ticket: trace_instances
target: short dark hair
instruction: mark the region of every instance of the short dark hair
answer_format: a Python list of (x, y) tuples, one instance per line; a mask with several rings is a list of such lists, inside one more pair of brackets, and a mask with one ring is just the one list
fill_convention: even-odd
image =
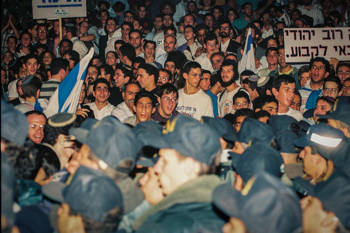
[(158, 91), (159, 97), (161, 97), (165, 94), (176, 93), (176, 97), (178, 98), (178, 91), (176, 87), (172, 84), (171, 83), (167, 83), (159, 87), (159, 93)]
[(335, 82), (337, 85), (338, 92), (342, 89), (342, 85), (340, 79), (336, 76), (335, 76), (331, 75), (333, 76), (328, 76), (324, 81), (322, 89), (323, 88), (324, 90), (326, 82)]
[(262, 108), (266, 103), (270, 103), (273, 102), (277, 104), (278, 106), (278, 101), (276, 100), (274, 96), (268, 95), (264, 95), (257, 97), (253, 102), (253, 106), (254, 110), (258, 109), (262, 109)]
[(80, 56), (78, 52), (74, 50), (70, 50), (66, 51), (63, 55), (63, 56), (67, 54), (68, 54), (73, 61), (74, 61), (74, 65), (76, 65), (80, 60)]
[(110, 91), (109, 88), (109, 84), (107, 80), (103, 78), (99, 78), (95, 80), (93, 87), (93, 91), (96, 91), (96, 88), (99, 83), (103, 83), (107, 85), (108, 89), (108, 91)]
[(138, 86), (139, 90), (141, 90), (141, 87), (139, 83), (138, 82), (131, 81), (127, 82), (122, 88), (122, 91), (125, 92), (127, 87), (127, 86), (132, 85), (134, 85)]
[(343, 67), (344, 66), (349, 68), (350, 70), (350, 62), (342, 61), (341, 60), (338, 64), (336, 71), (336, 74), (338, 72), (339, 68), (339, 67)]
[(155, 49), (156, 49), (156, 42), (154, 41), (148, 40), (144, 40), (143, 50), (144, 49), (145, 49), (147, 44), (153, 44)]
[(216, 36), (213, 32), (209, 32), (207, 33), (206, 33), (204, 41), (204, 43), (207, 43), (207, 41), (215, 40), (217, 44), (218, 42), (218, 40)]
[(249, 103), (250, 103), (250, 99), (248, 94), (244, 91), (242, 90), (240, 90), (234, 95), (232, 101), (233, 99), (233, 104), (234, 104), (236, 99), (241, 98), (245, 98), (248, 102)]
[(146, 63), (141, 63), (138, 68), (139, 70), (140, 68), (145, 70), (146, 71), (148, 75), (153, 75), (154, 77), (154, 82), (157, 83), (159, 75), (159, 72), (157, 68), (150, 64)]
[(145, 63), (145, 59), (141, 57), (135, 57), (135, 58), (132, 63), (134, 66), (135, 62), (137, 65), (137, 63), (141, 64)]
[(249, 117), (253, 118), (254, 117), (254, 113), (253, 110), (246, 108), (241, 108), (243, 109), (239, 109), (235, 112), (234, 117), (234, 123), (238, 117), (243, 116)]
[(265, 54), (266, 58), (271, 51), (276, 51), (277, 55), (279, 53), (277, 48), (275, 47), (269, 47), (271, 48), (267, 48)]
[(114, 48), (115, 48), (117, 44), (121, 44), (122, 45), (126, 44), (126, 42), (122, 40), (116, 40), (114, 43)]
[(268, 112), (264, 110), (260, 110), (254, 113), (254, 118), (258, 120), (259, 118), (264, 117), (269, 117), (270, 119), (271, 115), (269, 112)]
[(104, 69), (106, 74), (110, 74), (111, 75), (111, 79), (112, 78), (114, 74), (114, 70), (113, 70), (112, 66), (111, 66), (107, 64), (103, 64), (98, 68), (99, 72), (101, 69)]
[(310, 68), (312, 68), (314, 62), (322, 62), (325, 66), (325, 70), (326, 72), (330, 72), (330, 65), (329, 61), (322, 57), (314, 57), (316, 58), (312, 58), (310, 61)]
[(25, 97), (36, 97), (38, 89), (39, 90), (40, 90), (42, 83), (40, 79), (36, 77), (32, 77), (24, 86), (22, 83), (22, 89), (24, 98)]
[(303, 65), (303, 66), (299, 68), (298, 73), (298, 77), (299, 77), (304, 73), (308, 73), (310, 70), (310, 66), (308, 65)]
[(27, 64), (25, 63), (30, 59), (34, 58), (35, 59), (39, 62), (39, 60), (37, 56), (35, 54), (31, 53), (25, 56), (24, 57), (23, 64)]
[(132, 61), (133, 61), (133, 60), (136, 56), (136, 52), (134, 47), (128, 43), (125, 44), (120, 47), (120, 51), (122, 56), (125, 56)]
[(149, 98), (152, 102), (152, 107), (155, 107), (157, 103), (157, 101), (155, 95), (151, 92), (144, 90), (142, 90), (136, 94), (134, 102), (136, 107), (136, 105), (139, 99), (144, 98), (142, 97), (146, 97)]
[(279, 75), (278, 77), (273, 80), (273, 88), (277, 89), (279, 91), (280, 88), (282, 84), (283, 83), (287, 84), (291, 83), (295, 83), (295, 81), (293, 77), (289, 75)]
[(327, 96), (319, 96), (317, 99), (316, 104), (321, 100), (326, 101), (329, 105), (330, 103), (331, 109), (332, 109), (335, 102), (336, 101), (332, 98)]
[(53, 75), (58, 74), (61, 69), (66, 70), (68, 68), (69, 64), (70, 63), (66, 60), (62, 58), (57, 58), (53, 59), (50, 68), (51, 66), (50, 71), (51, 69), (51, 75)]
[(198, 62), (192, 61), (188, 61), (190, 62), (187, 62), (183, 68), (182, 73), (186, 73), (187, 74), (189, 73), (191, 69), (196, 68), (200, 68), (201, 70), (201, 66)]

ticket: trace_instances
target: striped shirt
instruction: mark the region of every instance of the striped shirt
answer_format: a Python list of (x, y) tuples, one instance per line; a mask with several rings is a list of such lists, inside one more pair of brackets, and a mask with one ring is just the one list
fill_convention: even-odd
[(50, 98), (53, 94), (57, 88), (60, 84), (60, 81), (59, 81), (52, 79), (43, 83), (41, 87), (40, 92), (39, 98), (41, 99), (45, 99), (49, 100)]

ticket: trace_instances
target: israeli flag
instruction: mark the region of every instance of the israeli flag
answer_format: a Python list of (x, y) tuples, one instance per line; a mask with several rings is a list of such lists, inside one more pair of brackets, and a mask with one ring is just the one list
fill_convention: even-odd
[(75, 113), (77, 108), (78, 104), (83, 83), (85, 79), (88, 65), (94, 54), (94, 50), (95, 49), (91, 48), (87, 55), (81, 59), (81, 60), (65, 78), (61, 83), (54, 93), (51, 97), (47, 106), (44, 112), (47, 117), (49, 117), (59, 112)]
[(251, 30), (251, 28), (249, 28), (248, 31), (247, 38), (246, 38), (244, 50), (241, 60), (239, 61), (238, 68), (239, 73), (240, 73), (245, 70), (250, 70), (254, 72), (256, 72), (255, 63), (255, 57), (254, 53), (253, 40)]

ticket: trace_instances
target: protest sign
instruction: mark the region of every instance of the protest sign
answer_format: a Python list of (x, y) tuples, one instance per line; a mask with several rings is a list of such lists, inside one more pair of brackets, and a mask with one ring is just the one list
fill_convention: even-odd
[(56, 19), (61, 18), (82, 17), (86, 17), (86, 0), (32, 0), (33, 19)]
[(331, 57), (336, 58), (341, 61), (343, 60), (348, 61), (350, 60), (350, 27), (345, 27), (341, 28), (284, 28), (284, 41), (286, 58), (286, 62), (293, 63), (308, 63), (312, 57), (323, 57), (329, 60)]

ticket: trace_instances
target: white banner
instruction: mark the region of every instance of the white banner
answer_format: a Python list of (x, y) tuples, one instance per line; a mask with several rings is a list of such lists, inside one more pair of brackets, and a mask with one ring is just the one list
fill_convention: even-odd
[(343, 60), (350, 61), (350, 27), (345, 27), (341, 28), (284, 28), (284, 39), (286, 62), (293, 63), (308, 63), (312, 57), (323, 57), (329, 60), (331, 57), (336, 58), (341, 61)]
[(33, 19), (56, 19), (61, 18), (82, 17), (86, 17), (86, 0), (32, 0)]

